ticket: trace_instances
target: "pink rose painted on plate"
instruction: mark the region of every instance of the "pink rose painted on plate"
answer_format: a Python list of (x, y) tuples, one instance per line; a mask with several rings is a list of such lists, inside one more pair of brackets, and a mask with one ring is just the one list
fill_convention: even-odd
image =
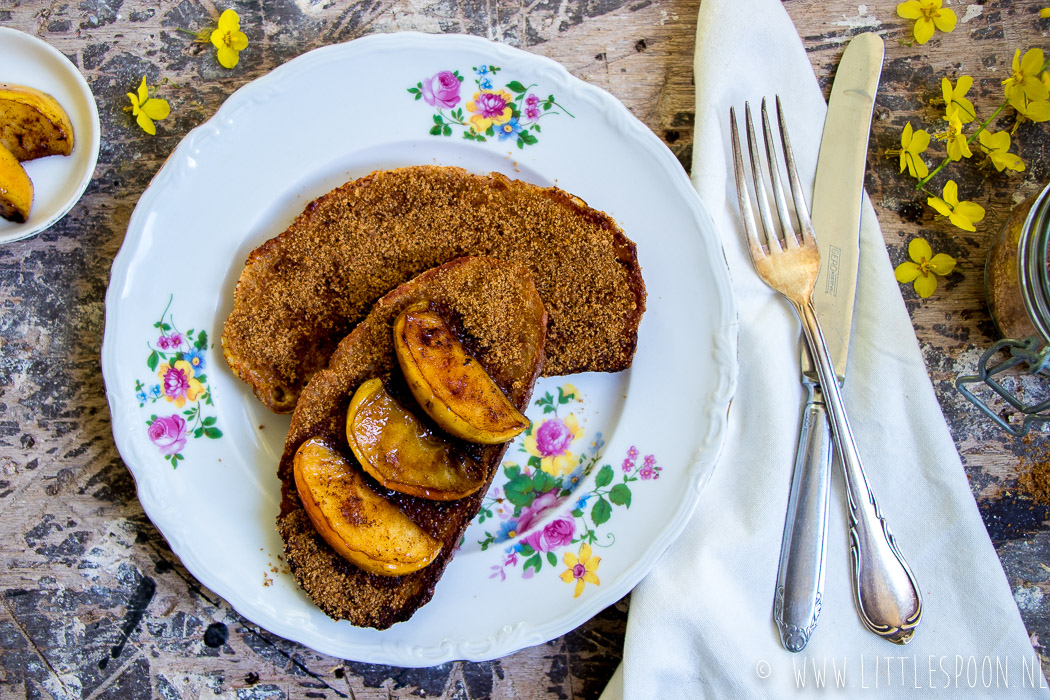
[(574, 520), (570, 518), (559, 518), (547, 524), (543, 529), (528, 536), (523, 541), (527, 543), (537, 552), (547, 552), (571, 544), (576, 529)]
[(160, 450), (164, 456), (180, 453), (186, 443), (188, 435), (186, 421), (180, 416), (176, 414), (169, 416), (156, 418), (148, 427), (148, 435), (150, 439)]
[(439, 72), (430, 78), (421, 82), (420, 89), (423, 99), (427, 104), (441, 108), (451, 108), (456, 106), (460, 99), (460, 80), (453, 72), (445, 70)]

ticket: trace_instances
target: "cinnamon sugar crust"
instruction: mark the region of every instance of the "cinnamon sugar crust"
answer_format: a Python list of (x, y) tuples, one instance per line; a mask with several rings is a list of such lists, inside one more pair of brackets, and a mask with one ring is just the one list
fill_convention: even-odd
[(360, 469), (347, 443), (345, 429), (346, 413), (352, 394), (364, 380), (380, 376), (389, 391), (421, 420), (429, 421), (404, 384), (394, 351), (392, 325), (399, 313), (414, 302), (426, 301), (444, 316), (473, 355), (520, 411), (525, 409), (543, 364), (547, 317), (529, 271), (521, 265), (488, 258), (459, 258), (426, 272), (383, 297), (360, 324), (337, 347), (327, 367), (313, 375), (296, 406), (278, 471), (283, 486), (278, 528), (285, 545), (285, 557), (299, 585), (327, 615), (359, 625), (383, 629), (408, 618), (431, 598), (436, 584), (460, 542), (463, 532), (476, 514), (508, 445), (475, 445), (447, 438), (478, 461), (486, 471), (484, 487), (461, 500), (444, 502), (421, 499), (386, 489), (361, 470), (370, 487), (393, 503), (423, 529), (443, 543), (442, 550), (431, 565), (405, 576), (389, 577), (366, 573), (343, 559), (316, 532), (300, 500), (294, 481), (293, 462), (295, 451), (308, 438), (321, 437)]
[(636, 346), (638, 325), (645, 307), (645, 291), (634, 245), (610, 217), (558, 188), (542, 188), (496, 174), (480, 176), (452, 167), (419, 166), (371, 173), (314, 200), (286, 231), (253, 250), (237, 285), (233, 309), (225, 324), (222, 343), (226, 360), (240, 378), (250, 384), (260, 400), (276, 412), (291, 412), (308, 378), (324, 366), (339, 340), (361, 320), (380, 296), (423, 271), (463, 255), (489, 256), (520, 263), (529, 268), (548, 313), (546, 376), (586, 371), (618, 371), (630, 366)]

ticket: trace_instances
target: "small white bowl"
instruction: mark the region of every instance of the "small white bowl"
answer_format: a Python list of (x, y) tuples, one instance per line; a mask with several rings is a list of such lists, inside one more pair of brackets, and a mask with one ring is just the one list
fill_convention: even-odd
[(51, 156), (25, 162), (24, 166), (34, 185), (34, 200), (28, 221), (17, 224), (0, 218), (0, 244), (24, 239), (50, 227), (65, 215), (81, 197), (92, 177), (100, 148), (100, 123), (96, 103), (86, 80), (75, 66), (57, 50), (40, 39), (13, 29), (0, 27), (0, 81), (33, 87), (53, 96), (68, 113), (74, 129), (74, 148), (71, 156)]

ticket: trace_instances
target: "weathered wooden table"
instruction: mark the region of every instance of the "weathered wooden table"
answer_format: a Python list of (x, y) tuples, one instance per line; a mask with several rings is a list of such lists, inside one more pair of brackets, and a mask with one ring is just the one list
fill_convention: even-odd
[[(0, 24), (42, 37), (69, 57), (87, 75), (100, 107), (104, 140), (94, 180), (80, 204), (54, 228), (30, 240), (0, 247), (0, 675), (0, 696), (71, 698), (310, 697), (597, 697), (620, 658), (628, 607), (624, 600), (563, 638), (487, 663), (451, 663), (428, 669), (400, 669), (333, 659), (276, 637), (244, 620), (185, 571), (138, 505), (132, 478), (115, 450), (99, 365), (107, 278), (135, 202), (183, 134), (210, 117), (233, 90), (307, 50), (373, 33), (406, 30), (471, 33), (543, 54), (618, 97), (689, 166), (693, 123), (692, 55), (698, 0), (563, 0), (556, 2), (417, 2), (413, 0), (240, 0), (233, 5), (251, 42), (234, 71), (218, 67), (212, 50), (177, 30), (206, 26), (227, 6), (193, 1), (87, 0), (75, 3), (0, 0)], [(870, 148), (868, 184), (894, 262), (905, 261), (907, 241), (920, 235), (960, 262), (931, 299), (920, 300), (909, 287), (903, 290), (937, 392), (1037, 652), (1042, 638), (1050, 639), (1050, 530), (1047, 510), (1018, 487), (1018, 476), (1049, 458), (1050, 442), (1042, 432), (1026, 441), (1004, 435), (955, 392), (954, 377), (972, 370), (980, 351), (997, 338), (984, 301), (982, 264), (1009, 207), (1050, 181), (1050, 125), (1022, 124), (1013, 141), (1028, 165), (1026, 172), (1002, 174), (967, 163), (952, 170), (964, 198), (979, 202), (989, 213), (973, 235), (936, 219), (884, 151), (897, 146), (904, 121), (935, 126), (941, 76), (973, 75), (972, 97), (980, 113), (995, 111), (1016, 48), (1046, 47), (1050, 19), (1040, 19), (1036, 0), (951, 3), (961, 20), (955, 31), (920, 47), (910, 42), (911, 23), (898, 18), (892, 1), (785, 1), (826, 91), (846, 39), (861, 31), (878, 31), (887, 41), (886, 63)], [(165, 77), (174, 112), (154, 138), (140, 132), (122, 106), (143, 73), (153, 82)], [(740, 52), (758, 50), (740, 36)]]

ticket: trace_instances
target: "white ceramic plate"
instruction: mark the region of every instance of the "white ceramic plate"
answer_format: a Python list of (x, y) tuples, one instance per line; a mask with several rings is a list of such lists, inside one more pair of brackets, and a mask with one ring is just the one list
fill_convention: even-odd
[(24, 166), (34, 186), (34, 201), (28, 221), (17, 224), (0, 218), (0, 243), (15, 241), (31, 236), (50, 227), (65, 215), (77, 202), (88, 185), (93, 174), (100, 146), (100, 125), (96, 104), (88, 84), (76, 67), (57, 50), (39, 39), (14, 29), (0, 27), (0, 81), (29, 86), (52, 95), (67, 112), (74, 129), (74, 150), (70, 156), (52, 156), (25, 162)]
[[(191, 572), (248, 618), (275, 633), (335, 656), (376, 663), (423, 667), (453, 659), (488, 660), (564, 634), (623, 596), (643, 577), (688, 520), (719, 453), (735, 379), (735, 307), (717, 233), (680, 165), (654, 135), (609, 94), (576, 79), (550, 60), (471, 36), (377, 35), (307, 53), (237, 91), (208, 122), (186, 136), (139, 201), (111, 275), (102, 358), (116, 444), (136, 479), (143, 507)], [(542, 185), (556, 184), (612, 215), (636, 243), (649, 295), (633, 368), (618, 374), (586, 374), (540, 381), (529, 412), (537, 429), (514, 444), (488, 498), (432, 598), (411, 620), (381, 632), (330, 620), (301, 592), (279, 558), (283, 548), (275, 530), (280, 488), (275, 472), (289, 418), (270, 414), (225, 366), (218, 340), (244, 260), (253, 248), (282, 231), (309, 201), (347, 180), (380, 168), (429, 163), (457, 165), (479, 173), (498, 171)]]

